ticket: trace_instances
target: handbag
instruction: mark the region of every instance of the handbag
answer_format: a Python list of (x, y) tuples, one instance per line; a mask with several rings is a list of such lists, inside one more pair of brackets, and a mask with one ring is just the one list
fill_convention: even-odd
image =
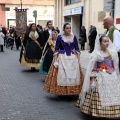
[(84, 43), (84, 38), (82, 37), (79, 38), (79, 43), (82, 44)]

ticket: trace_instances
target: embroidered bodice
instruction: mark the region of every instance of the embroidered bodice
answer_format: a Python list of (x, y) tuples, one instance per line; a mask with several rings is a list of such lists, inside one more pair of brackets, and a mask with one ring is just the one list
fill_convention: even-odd
[(111, 57), (105, 57), (103, 61), (99, 62), (100, 61), (95, 62), (95, 63), (94, 67), (92, 71), (96, 71), (97, 72), (101, 71), (105, 71), (110, 74), (113, 72), (114, 72), (115, 69), (114, 68), (113, 62)]
[(73, 40), (69, 41), (70, 42), (65, 41), (61, 35), (59, 35), (56, 42), (55, 53), (65, 54), (64, 53), (66, 52), (67, 55), (70, 56), (72, 52), (73, 55), (76, 51), (76, 53), (80, 53), (80, 51), (78, 45), (77, 39), (75, 35), (73, 38)]

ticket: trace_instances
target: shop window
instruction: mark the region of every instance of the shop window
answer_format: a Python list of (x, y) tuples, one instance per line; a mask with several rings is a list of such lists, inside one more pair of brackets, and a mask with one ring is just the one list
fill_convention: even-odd
[(66, 23), (71, 23), (71, 16), (65, 16), (64, 19)]
[(81, 2), (81, 0), (65, 0), (65, 4), (68, 5), (73, 4), (79, 2)]

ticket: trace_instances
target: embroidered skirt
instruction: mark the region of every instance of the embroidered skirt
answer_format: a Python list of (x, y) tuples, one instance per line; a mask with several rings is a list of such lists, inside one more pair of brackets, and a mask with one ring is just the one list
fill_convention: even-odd
[(30, 63), (39, 63), (40, 59), (41, 59), (42, 51), (40, 47), (33, 41), (29, 41), (26, 46), (24, 57), (27, 62)]
[(81, 91), (83, 83), (84, 78), (81, 68), (80, 69), (80, 85), (74, 86), (59, 86), (57, 85), (57, 81), (58, 69), (57, 69), (53, 66), (53, 62), (52, 64), (49, 71), (45, 81), (43, 90), (46, 92), (53, 94), (62, 95), (78, 95)]
[(28, 63), (25, 59), (23, 54), (21, 60), (20, 65), (24, 67), (32, 67), (39, 68), (40, 67), (40, 63)]
[(29, 42), (28, 43), (24, 52), (23, 54), (23, 45), (20, 53), (20, 60), (19, 58), (20, 64), (21, 66), (30, 67), (37, 67), (37, 69), (40, 65), (40, 62), (39, 64), (41, 56), (42, 52), (42, 51), (38, 45), (33, 41)]
[(120, 119), (120, 105), (108, 106), (102, 106), (100, 100), (99, 96), (98, 89), (96, 88), (92, 95), (92, 98), (90, 93), (86, 93), (85, 101), (84, 102), (82, 107), (82, 111), (83, 113), (91, 115), (95, 117), (108, 118), (113, 118), (111, 119), (118, 118)]

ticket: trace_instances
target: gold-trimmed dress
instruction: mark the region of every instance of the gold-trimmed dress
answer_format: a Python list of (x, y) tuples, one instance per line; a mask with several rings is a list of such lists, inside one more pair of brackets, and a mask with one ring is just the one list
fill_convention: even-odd
[(47, 42), (45, 46), (42, 54), (43, 54), (41, 59), (39, 73), (45, 75), (47, 75), (48, 72), (52, 63), (53, 57), (53, 56), (55, 49), (56, 40), (52, 40), (52, 38), (50, 37)]
[(37, 69), (40, 65), (40, 61), (42, 53), (41, 47), (40, 45), (41, 41), (40, 40), (39, 34), (36, 30), (35, 32), (32, 31), (30, 32), (29, 33), (25, 35), (25, 37), (23, 41), (23, 43), (24, 47), (23, 45), (21, 51), (20, 55), (20, 59), (19, 62), (20, 60), (20, 65), (26, 67), (37, 67)]

